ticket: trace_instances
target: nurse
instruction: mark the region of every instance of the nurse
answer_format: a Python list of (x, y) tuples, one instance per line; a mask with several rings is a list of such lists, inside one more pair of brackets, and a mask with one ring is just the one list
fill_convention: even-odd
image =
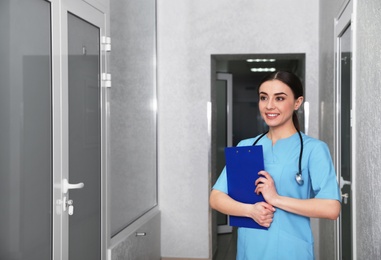
[(260, 225), (269, 229), (238, 228), (237, 259), (242, 260), (268, 259), (272, 260), (281, 259), (303, 260), (314, 259), (313, 236), (310, 224), (310, 218), (324, 218), (334, 220), (338, 218), (341, 206), (341, 196), (328, 146), (323, 142), (308, 136), (301, 132), (296, 112), (303, 103), (303, 89), (300, 79), (294, 74), (284, 71), (277, 71), (266, 76), (259, 85), (258, 91), (259, 99), (259, 108), (262, 118), (269, 127), (269, 131), (263, 135), (241, 141), (238, 146), (262, 145), (263, 149), (265, 170), (258, 173), (258, 179), (253, 185), (253, 192), (264, 195), (265, 201), (254, 204), (246, 204), (234, 200), (228, 195), (226, 169), (224, 169), (214, 186), (210, 196), (210, 204), (212, 208), (228, 215), (250, 217)]

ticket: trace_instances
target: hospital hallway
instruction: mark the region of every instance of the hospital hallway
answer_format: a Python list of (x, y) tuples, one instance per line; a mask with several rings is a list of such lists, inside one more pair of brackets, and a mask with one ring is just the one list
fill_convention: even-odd
[[(310, 222), (314, 244), (314, 260), (381, 260), (381, 205), (379, 201), (381, 186), (381, 116), (381, 36), (381, 0), (292, 0), (244, 1), (212, 0), (206, 1), (182, 0), (0, 0), (0, 260), (236, 260), (238, 229), (231, 230), (227, 217), (222, 222), (210, 199), (214, 187), (226, 164), (225, 149), (267, 131), (268, 127), (259, 109), (258, 87), (269, 72), (286, 71), (298, 76), (303, 86), (303, 104), (298, 103), (296, 113), (301, 133), (324, 142), (324, 157), (330, 155), (329, 173), (335, 172), (342, 202), (339, 219), (320, 219), (327, 216), (313, 213)], [(331, 198), (320, 188), (326, 186), (322, 164), (310, 158), (307, 142), (303, 153), (302, 139), (299, 147), (286, 147), (296, 155), (293, 162), (279, 156), (279, 160), (288, 162), (279, 178), (278, 191), (290, 197), (308, 187), (317, 198)], [(312, 173), (319, 181), (310, 181), (301, 188), (293, 180), (297, 172)], [(277, 105), (269, 118), (285, 118), (286, 113)], [(246, 215), (245, 211), (233, 211), (223, 210), (229, 214)], [(291, 182), (281, 181), (290, 172)], [(287, 242), (287, 250), (300, 254), (299, 250), (290, 249)], [(226, 194), (233, 194), (224, 183)], [(290, 194), (288, 182), (295, 186)], [(272, 162), (277, 163), (278, 155), (274, 154)], [(272, 173), (272, 166), (263, 169)], [(298, 165), (296, 156), (304, 161)]]

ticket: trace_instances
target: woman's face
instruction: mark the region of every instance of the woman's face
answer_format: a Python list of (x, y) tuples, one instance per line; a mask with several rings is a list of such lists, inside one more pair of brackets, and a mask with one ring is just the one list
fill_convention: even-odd
[(265, 82), (260, 86), (259, 91), (259, 109), (262, 117), (270, 128), (289, 127), (293, 127), (292, 117), (294, 111), (298, 109), (302, 103), (304, 97), (300, 97), (296, 100), (290, 87), (282, 82), (278, 80), (271, 80)]

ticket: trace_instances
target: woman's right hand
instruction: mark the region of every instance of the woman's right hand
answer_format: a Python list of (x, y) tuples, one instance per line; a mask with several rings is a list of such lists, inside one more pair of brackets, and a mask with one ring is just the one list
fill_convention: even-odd
[(265, 227), (269, 228), (273, 220), (275, 210), (276, 210), (273, 206), (265, 202), (259, 202), (248, 206), (250, 207), (249, 208), (248, 217), (252, 218), (255, 221), (260, 225), (264, 227)]

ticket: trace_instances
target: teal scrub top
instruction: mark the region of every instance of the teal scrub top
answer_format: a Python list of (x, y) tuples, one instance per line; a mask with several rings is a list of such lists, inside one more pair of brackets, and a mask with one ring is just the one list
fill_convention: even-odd
[[(298, 185), (295, 179), (298, 168), (300, 149), (300, 139), (298, 133), (287, 138), (278, 140), (274, 146), (271, 141), (266, 135), (258, 141), (257, 145), (263, 145), (264, 162), (265, 170), (273, 177), (278, 195), (302, 199), (316, 198), (323, 199), (332, 199), (341, 201), (341, 195), (337, 181), (335, 172), (328, 146), (323, 142), (308, 136), (302, 133), (303, 144), (302, 167), (303, 185)], [(310, 218), (287, 212), (281, 209), (277, 208), (274, 214), (273, 222), (268, 230), (244, 228), (238, 228), (237, 259), (242, 260), (269, 259), (273, 260), (280, 259), (305, 260), (314, 259), (313, 235), (310, 225)], [(212, 188), (228, 194), (226, 170), (225, 168)], [(242, 140), (237, 146), (251, 146), (258, 137)], [(253, 192), (256, 187), (253, 183)]]

